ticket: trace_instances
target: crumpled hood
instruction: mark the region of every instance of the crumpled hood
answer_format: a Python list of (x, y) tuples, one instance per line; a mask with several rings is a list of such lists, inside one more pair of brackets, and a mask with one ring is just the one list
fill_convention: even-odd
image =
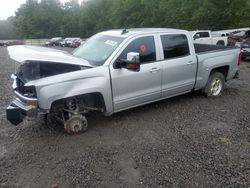
[(18, 46), (11, 46), (7, 48), (10, 58), (18, 62), (23, 63), (26, 61), (54, 62), (66, 64), (72, 64), (93, 67), (89, 62), (83, 59), (79, 58), (76, 57), (64, 51), (54, 49), (50, 48), (34, 46), (20, 45)]

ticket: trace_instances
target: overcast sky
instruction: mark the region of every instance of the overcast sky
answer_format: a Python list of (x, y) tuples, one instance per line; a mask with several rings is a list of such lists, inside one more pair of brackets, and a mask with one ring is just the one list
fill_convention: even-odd
[[(1, 0), (0, 7), (0, 20), (2, 20), (6, 19), (10, 16), (14, 16), (15, 15), (15, 11), (20, 7), (20, 5), (26, 2), (26, 0)], [(68, 2), (66, 1), (71, 1), (69, 0), (59, 0), (63, 3)]]

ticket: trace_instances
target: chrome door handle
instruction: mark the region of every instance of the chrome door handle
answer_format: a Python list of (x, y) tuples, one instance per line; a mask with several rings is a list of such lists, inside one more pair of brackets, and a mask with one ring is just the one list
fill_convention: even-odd
[(152, 68), (150, 71), (151, 73), (160, 71), (160, 68), (154, 67), (156, 68)]
[(191, 61), (190, 61), (186, 64), (188, 65), (192, 65), (196, 63), (192, 61)]

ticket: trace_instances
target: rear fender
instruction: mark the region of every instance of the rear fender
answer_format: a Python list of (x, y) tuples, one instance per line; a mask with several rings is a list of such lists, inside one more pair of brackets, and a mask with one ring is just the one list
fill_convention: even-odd
[(230, 53), (227, 53), (226, 55), (226, 51), (217, 52), (213, 53), (209, 53), (198, 55), (199, 66), (198, 71), (197, 78), (196, 89), (200, 89), (204, 87), (205, 87), (206, 84), (210, 75), (213, 70), (219, 69), (222, 67), (228, 67), (227, 69), (226, 80), (232, 79), (238, 69), (237, 63), (238, 59), (238, 53), (236, 53), (236, 50), (235, 50)]

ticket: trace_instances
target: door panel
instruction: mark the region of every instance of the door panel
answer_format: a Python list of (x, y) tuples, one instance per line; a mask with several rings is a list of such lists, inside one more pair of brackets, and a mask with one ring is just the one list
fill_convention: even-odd
[(172, 96), (180, 94), (191, 91), (194, 87), (196, 76), (197, 62), (196, 55), (192, 55), (190, 52), (189, 42), (186, 35), (182, 34), (168, 34), (166, 35), (160, 35), (158, 40), (161, 40), (161, 46), (163, 58), (162, 85), (162, 96), (163, 98)]
[(197, 67), (196, 58), (193, 57), (195, 56), (190, 55), (190, 56), (168, 60), (164, 60), (163, 71), (163, 76), (162, 83), (163, 81), (162, 90), (162, 95), (163, 97), (167, 97), (179, 94), (188, 92), (192, 90), (194, 86), (196, 73), (196, 65)]
[(120, 69), (111, 69), (112, 87), (113, 91), (114, 109), (116, 111), (145, 103), (155, 100), (160, 99), (161, 95), (161, 79), (162, 63), (158, 62), (153, 62), (155, 63), (150, 63), (141, 65), (141, 69), (139, 72), (135, 72), (128, 70), (124, 68)]
[(110, 66), (111, 80), (112, 84), (113, 96), (114, 110), (117, 111), (150, 102), (161, 98), (161, 90), (162, 68), (162, 62), (156, 62), (157, 54), (156, 47), (158, 44), (155, 39), (156, 38), (155, 34), (150, 36), (145, 36), (139, 37), (132, 39), (128, 44), (121, 52), (118, 56), (116, 60), (117, 61), (124, 59), (126, 59), (127, 54), (130, 52), (136, 52), (140, 54), (141, 67), (139, 72), (135, 72), (124, 68), (118, 69), (114, 69), (113, 66)]
[(212, 38), (200, 38), (195, 40), (194, 39), (194, 43), (197, 43), (200, 44), (198, 43), (203, 44), (212, 44)]

